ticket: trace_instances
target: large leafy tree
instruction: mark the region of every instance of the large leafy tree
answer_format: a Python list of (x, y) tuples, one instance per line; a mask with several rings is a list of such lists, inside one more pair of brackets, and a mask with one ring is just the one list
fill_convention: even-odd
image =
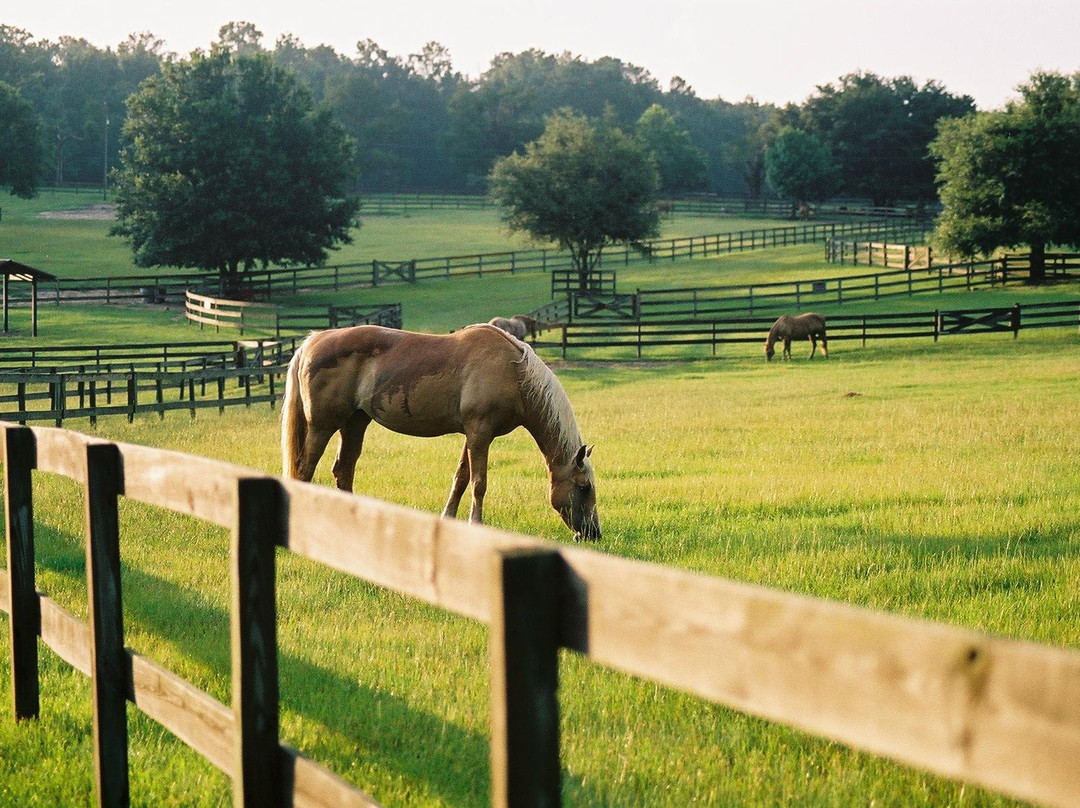
[(840, 184), (839, 170), (829, 150), (816, 136), (799, 129), (784, 127), (779, 132), (766, 151), (764, 157), (766, 182), (776, 193), (792, 201), (793, 213), (806, 204), (825, 200), (837, 192)]
[(935, 135), (939, 119), (965, 116), (975, 110), (971, 97), (952, 95), (932, 80), (919, 87), (909, 76), (885, 79), (874, 74), (861, 72), (842, 76), (838, 83), (821, 86), (802, 106), (799, 126), (816, 135), (829, 147), (841, 166), (844, 191), (849, 194), (868, 197), (876, 204), (893, 204), (898, 201), (932, 200), (935, 196), (934, 167), (926, 148)]
[(121, 167), (116, 172), (117, 222), (112, 232), (130, 239), (138, 266), (166, 266), (218, 270), (227, 289), (236, 290), (242, 270), (273, 264), (319, 264), (326, 260), (328, 250), (351, 239), (349, 231), (359, 203), (341, 192), (352, 158), (352, 144), (327, 111), (315, 108), (308, 91), (263, 53), (238, 54), (219, 44), (207, 54), (195, 52), (189, 60), (166, 64), (161, 75), (150, 79), (129, 100)]
[(620, 130), (609, 117), (598, 123), (565, 109), (550, 116), (541, 136), (523, 149), (496, 162), (490, 177), (492, 196), (505, 207), (504, 218), (511, 230), (526, 232), (539, 241), (553, 241), (570, 252), (581, 290), (588, 287), (591, 274), (606, 245), (617, 242), (636, 242), (656, 235), (659, 223), (655, 203), (658, 180), (655, 166), (634, 139)]
[(646, 153), (652, 157), (656, 164), (659, 173), (661, 190), (668, 193), (677, 193), (699, 189), (705, 184), (706, 160), (703, 152), (692, 144), (686, 130), (680, 127), (674, 115), (659, 104), (652, 104), (639, 118), (635, 127), (635, 134)]
[(6, 185), (13, 195), (29, 198), (35, 194), (43, 163), (43, 147), (39, 120), (28, 102), (10, 85), (0, 82), (0, 185)]
[(1020, 90), (1022, 96), (999, 111), (985, 112), (968, 118), (943, 122), (930, 151), (939, 162), (938, 177), (943, 208), (935, 239), (941, 247), (968, 256), (989, 254), (1000, 247), (1028, 246), (1031, 252), (1031, 281), (1039, 282), (1045, 279), (1044, 254), (1047, 245), (1080, 245), (1080, 73), (1067, 77), (1056, 73), (1036, 72)]

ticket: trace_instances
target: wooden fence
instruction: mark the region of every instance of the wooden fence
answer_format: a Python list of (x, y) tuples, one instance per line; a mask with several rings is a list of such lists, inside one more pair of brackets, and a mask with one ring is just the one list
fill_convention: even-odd
[[(560, 325), (548, 325), (534, 344), (537, 348), (557, 349), (565, 359), (573, 351), (594, 351), (598, 349), (622, 349), (641, 358), (646, 350), (688, 346), (701, 346), (709, 349), (713, 356), (723, 344), (762, 343), (775, 319), (775, 315), (752, 317), (717, 316), (713, 317), (626, 320), (622, 319), (579, 319)], [(1006, 308), (988, 308), (867, 315), (831, 314), (827, 319), (828, 342), (860, 340), (864, 347), (869, 340), (920, 338), (938, 340), (941, 336), (982, 332), (1007, 332), (1016, 337), (1024, 329), (1059, 327), (1080, 328), (1080, 300), (1056, 303), (1016, 305)]]
[[(280, 740), (276, 627), (275, 548), (279, 547), (337, 570), (489, 625), (492, 803), (500, 807), (561, 804), (557, 657), (563, 647), (602, 665), (933, 772), (1050, 805), (1080, 806), (1080, 653), (872, 611), (537, 540), (410, 510), (320, 486), (266, 477), (230, 464), (145, 447), (100, 441), (60, 429), (2, 428), (8, 569), (0, 572), (0, 606), (10, 616), (14, 718), (39, 717), (38, 639), (92, 681), (95, 770), (99, 805), (128, 804), (127, 700), (231, 777), (235, 806), (375, 806), (371, 798)], [(222, 704), (162, 666), (124, 646), (120, 546), (135, 539), (120, 536), (118, 502), (121, 496), (230, 528), (232, 705)], [(88, 621), (82, 621), (36, 588), (34, 556), (34, 471), (61, 474), (83, 485), (86, 502)]]
[(285, 309), (272, 304), (217, 298), (186, 291), (185, 296), (185, 317), (201, 326), (212, 325), (216, 331), (223, 327), (238, 330), (241, 335), (248, 331), (255, 331), (279, 337), (284, 333), (299, 332), (364, 324), (375, 324), (395, 328), (402, 328), (402, 304), (384, 304), (368, 306), (351, 306), (291, 307)]
[[(999, 286), (1026, 278), (1030, 268), (1028, 255), (1011, 255), (990, 260), (936, 265), (924, 270), (894, 270), (886, 272), (746, 285), (722, 285), (641, 290), (620, 294), (615, 291), (614, 278), (603, 290), (568, 291), (565, 297), (556, 299), (530, 313), (540, 321), (552, 324), (592, 318), (645, 320), (734, 316), (764, 311), (848, 303), (924, 293), (939, 293)], [(1046, 266), (1050, 279), (1069, 279), (1080, 267), (1080, 255), (1068, 254)]]
[(31, 354), (30, 363), (0, 371), (0, 421), (52, 421), (58, 426), (70, 418), (88, 418), (93, 425), (102, 416), (126, 415), (130, 423), (138, 413), (153, 412), (162, 417), (169, 410), (188, 410), (194, 418), (197, 409), (215, 407), (222, 413), (225, 407), (268, 403), (274, 407), (281, 394), (280, 378), (300, 337), (205, 344), (220, 350), (195, 353), (198, 343), (116, 346), (112, 349), (72, 346), (64, 348), (12, 350), (0, 355), (0, 360), (14, 360), (19, 355)]
[[(568, 253), (553, 249), (524, 250), (390, 261), (377, 259), (362, 263), (246, 271), (241, 277), (241, 293), (245, 300), (269, 300), (276, 296), (402, 283), (516, 272), (570, 270), (574, 266)], [(728, 253), (810, 243), (846, 236), (899, 239), (920, 237), (926, 225), (923, 219), (881, 218), (804, 224), (612, 246), (605, 250), (597, 269), (646, 261), (692, 259)], [(80, 302), (102, 304), (142, 302), (155, 303), (181, 301), (189, 290), (202, 295), (224, 298), (228, 296), (218, 273), (187, 272), (118, 278), (61, 279), (39, 284), (39, 303)], [(13, 288), (10, 305), (29, 305), (28, 291)]]

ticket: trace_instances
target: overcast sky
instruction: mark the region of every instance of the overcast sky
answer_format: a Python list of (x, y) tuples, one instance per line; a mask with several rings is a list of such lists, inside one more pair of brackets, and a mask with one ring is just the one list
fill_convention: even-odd
[(166, 50), (186, 55), (195, 48), (208, 48), (225, 22), (244, 21), (255, 24), (269, 49), (280, 35), (290, 32), (308, 47), (327, 44), (343, 55), (354, 56), (358, 40), (371, 39), (394, 56), (406, 57), (434, 40), (449, 48), (455, 70), (474, 78), (486, 70), (495, 54), (535, 48), (554, 55), (566, 52), (590, 61), (607, 55), (646, 69), (666, 90), (673, 75), (685, 79), (700, 98), (739, 101), (747, 97), (770, 103), (803, 102), (818, 86), (860, 69), (889, 78), (908, 74), (920, 84), (934, 78), (954, 94), (971, 94), (980, 109), (999, 108), (1036, 69), (1080, 72), (1080, 0), (828, 0), (729, 2), (718, 0), (539, 0), (530, 3), (501, 0), (290, 0), (185, 0), (181, 2), (150, 0), (0, 0), (0, 23), (25, 30), (37, 39), (82, 38), (99, 47), (114, 47), (134, 32), (149, 32), (166, 41)]

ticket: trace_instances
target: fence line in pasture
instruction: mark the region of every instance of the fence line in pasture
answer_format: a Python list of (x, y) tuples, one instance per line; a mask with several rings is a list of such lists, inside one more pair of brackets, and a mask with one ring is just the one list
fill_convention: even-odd
[(331, 304), (326, 306), (284, 309), (273, 304), (217, 298), (188, 291), (185, 295), (185, 315), (188, 321), (198, 323), (201, 329), (204, 325), (212, 325), (216, 331), (222, 328), (236, 328), (242, 336), (246, 330), (270, 333), (277, 337), (286, 332), (299, 332), (364, 324), (375, 324), (395, 328), (402, 328), (402, 304), (383, 304), (367, 306), (339, 306)]
[[(576, 652), (594, 663), (932, 772), (1051, 806), (1080, 806), (1080, 652), (1004, 638), (538, 540), (419, 512), (320, 486), (272, 478), (229, 464), (157, 449), (102, 441), (62, 430), (8, 426), (2, 436), (8, 568), (0, 571), (0, 607), (9, 615), (14, 719), (41, 719), (38, 639), (92, 681), (94, 765), (98, 804), (128, 805), (127, 700), (231, 778), (235, 805), (372, 806), (372, 798), (280, 740), (275, 558), (277, 548), (487, 625), (489, 630), (492, 805), (561, 805), (557, 659), (561, 648)], [(232, 705), (223, 704), (163, 666), (124, 646), (121, 576), (121, 496), (230, 529)], [(37, 588), (33, 539), (35, 471), (64, 475), (84, 488), (89, 619), (81, 620)]]
[[(281, 295), (295, 296), (300, 293), (375, 287), (389, 283), (411, 283), (427, 280), (483, 276), (489, 274), (573, 269), (571, 257), (563, 251), (545, 248), (391, 261), (375, 259), (369, 262), (319, 266), (248, 270), (239, 277), (243, 299), (268, 300)], [(818, 242), (830, 237), (859, 236), (900, 239), (920, 237), (925, 227), (922, 219), (880, 218), (804, 224), (609, 246), (602, 255), (597, 269), (646, 261), (695, 259), (729, 253)], [(187, 291), (224, 298), (231, 294), (219, 273), (188, 272), (112, 278), (59, 279), (38, 285), (39, 304), (73, 302), (105, 304), (182, 302)], [(11, 291), (10, 305), (29, 305), (28, 291), (17, 288)]]
[[(850, 241), (830, 237), (826, 242), (825, 259), (832, 263), (874, 266), (905, 269), (931, 269), (938, 266), (947, 268), (969, 266), (973, 261), (946, 257), (935, 264), (935, 255), (931, 246), (917, 246), (905, 243)], [(1080, 269), (1080, 254), (1058, 252), (1044, 254), (1046, 272), (1051, 275), (1068, 273)], [(1006, 254), (992, 260), (1000, 265), (1002, 273), (1006, 274), (1011, 270), (1030, 270), (1030, 253)]]
[(20, 353), (32, 363), (0, 370), (0, 420), (21, 422), (51, 420), (58, 426), (73, 418), (88, 418), (93, 425), (102, 416), (126, 415), (130, 423), (138, 413), (156, 413), (162, 418), (167, 410), (188, 410), (194, 418), (197, 409), (215, 407), (221, 412), (228, 406), (268, 403), (274, 407), (280, 397), (281, 380), (287, 361), (301, 337), (291, 337), (278, 340), (254, 340), (201, 344), (218, 351), (197, 353), (198, 343), (93, 348), (74, 346), (64, 348), (12, 350), (0, 354), (0, 361), (14, 362)]
[[(417, 211), (452, 210), (486, 210), (498, 208), (498, 204), (487, 195), (460, 193), (406, 192), (366, 192), (361, 195), (361, 215), (401, 214)], [(661, 212), (697, 215), (790, 218), (796, 210), (791, 201), (773, 198), (727, 197), (715, 195), (695, 195), (686, 197), (671, 197), (657, 200)], [(875, 218), (894, 217), (909, 217), (920, 212), (909, 208), (870, 206), (859, 204), (825, 203), (814, 207), (814, 216)]]
[[(628, 349), (640, 359), (648, 349), (694, 346), (707, 347), (713, 356), (723, 344), (761, 343), (775, 320), (775, 315), (751, 317), (718, 316), (714, 317), (627, 320), (611, 319), (576, 320), (544, 329), (543, 336), (534, 343), (538, 349), (557, 349), (565, 359), (573, 351)], [(866, 315), (831, 314), (827, 319), (829, 342), (859, 340), (864, 347), (869, 340), (919, 338), (937, 340), (941, 337), (968, 333), (991, 332), (1011, 333), (1015, 339), (1022, 330), (1055, 327), (1080, 328), (1080, 300), (1066, 302), (1017, 305), (1005, 308), (987, 308)]]
[[(935, 265), (924, 270), (896, 270), (880, 273), (835, 276), (827, 278), (742, 285), (728, 285), (638, 290), (632, 293), (618, 294), (613, 280), (600, 289), (578, 290), (568, 289), (565, 295), (531, 312), (539, 321), (554, 325), (582, 319), (659, 319), (716, 317), (770, 311), (793, 306), (797, 308), (883, 299), (889, 297), (995, 287), (1026, 276), (1030, 266), (1028, 255), (1013, 255), (989, 260)], [(1047, 268), (1048, 277), (1064, 279), (1080, 268), (1080, 254), (1060, 254)]]

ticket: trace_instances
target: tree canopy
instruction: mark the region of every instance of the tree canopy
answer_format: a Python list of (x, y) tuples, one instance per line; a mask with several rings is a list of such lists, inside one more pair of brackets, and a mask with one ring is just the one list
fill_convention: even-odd
[(29, 198), (35, 194), (43, 162), (39, 121), (32, 108), (20, 95), (16, 89), (0, 81), (0, 185), (7, 185), (12, 195)]
[(352, 145), (328, 111), (316, 109), (310, 95), (288, 71), (274, 65), (265, 54), (242, 55), (220, 46), (186, 61), (167, 64), (160, 77), (150, 78), (129, 100), (122, 165), (115, 173), (118, 220), (112, 231), (130, 240), (137, 265), (201, 268), (219, 271), (230, 289), (236, 287), (239, 271), (273, 263), (320, 264), (331, 247), (348, 241), (358, 202), (341, 194), (352, 158)]
[(550, 116), (540, 137), (524, 149), (497, 161), (490, 176), (492, 196), (505, 207), (504, 219), (512, 230), (526, 232), (539, 241), (554, 241), (571, 254), (581, 290), (587, 288), (590, 275), (605, 246), (614, 242), (633, 242), (655, 236), (660, 224), (655, 202), (658, 179), (655, 166), (634, 139), (626, 134), (609, 119), (596, 123), (567, 109)]
[(920, 87), (908, 76), (886, 79), (871, 73), (854, 73), (842, 76), (837, 85), (829, 84), (819, 87), (797, 112), (798, 126), (819, 137), (841, 165), (843, 190), (846, 194), (870, 198), (874, 204), (885, 205), (904, 200), (931, 200), (935, 199), (934, 166), (928, 155), (928, 145), (935, 136), (937, 122), (943, 118), (962, 117), (974, 111), (974, 101), (969, 97), (950, 94), (938, 83), (931, 81)]
[(1080, 91), (1080, 73), (1070, 76), (1038, 71), (1020, 88), (1021, 98), (1000, 111), (986, 112), (964, 119), (944, 121), (930, 151), (938, 161), (938, 179), (943, 207), (935, 239), (941, 246), (967, 256), (991, 254), (997, 248), (1027, 245), (1032, 253), (1032, 281), (1044, 279), (1043, 256), (1047, 245), (1080, 245)]
[(802, 130), (784, 126), (779, 132), (765, 153), (765, 178), (770, 187), (781, 196), (791, 200), (794, 208), (822, 201), (833, 195), (840, 186), (839, 169), (827, 147), (815, 136)]
[(659, 104), (653, 104), (642, 113), (635, 126), (635, 134), (645, 151), (655, 162), (659, 173), (660, 189), (668, 193), (678, 193), (700, 189), (704, 186), (706, 175), (706, 160), (703, 152), (692, 144), (688, 132), (680, 127), (674, 115)]

